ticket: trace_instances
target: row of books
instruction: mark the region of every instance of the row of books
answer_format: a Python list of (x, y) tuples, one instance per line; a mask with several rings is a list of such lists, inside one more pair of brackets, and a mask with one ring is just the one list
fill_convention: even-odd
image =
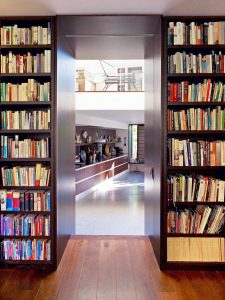
[(211, 234), (215, 234), (219, 233), (224, 230), (225, 214), (225, 207), (217, 205), (213, 208), (209, 206), (205, 205), (197, 205), (196, 209), (187, 208), (183, 209), (178, 209), (175, 207), (169, 210), (167, 216), (167, 233), (198, 234), (204, 234), (202, 233)]
[(182, 140), (171, 138), (173, 139), (168, 139), (168, 164), (171, 166), (225, 166), (225, 141), (219, 141), (221, 140), (213, 141), (207, 141), (203, 140), (193, 141), (188, 139)]
[(48, 166), (42, 166), (42, 164), (37, 164), (34, 166), (24, 166), (26, 167), (19, 166), (15, 166), (11, 168), (5, 167), (1, 167), (2, 183), (3, 186), (31, 186), (29, 187), (36, 186), (49, 186), (50, 180), (50, 167)]
[(188, 108), (190, 109), (176, 111), (172, 110), (168, 110), (167, 121), (168, 130), (225, 130), (225, 110), (219, 106), (214, 109), (206, 108), (208, 109), (194, 108)]
[(169, 203), (182, 202), (225, 202), (225, 181), (223, 180), (207, 176), (193, 174), (187, 175), (175, 174), (177, 175), (172, 175), (167, 177), (167, 194)]
[(16, 24), (12, 26), (2, 26), (1, 29), (1, 45), (44, 45), (51, 44), (51, 30), (50, 23), (49, 21), (47, 27), (39, 26), (32, 26), (29, 28), (20, 27)]
[(20, 111), (13, 111), (9, 110), (5, 111), (1, 111), (1, 129), (11, 130), (12, 129), (30, 129), (45, 130), (50, 129), (50, 115), (51, 117), (50, 109), (46, 109), (48, 110), (40, 110), (24, 111), (26, 110)]
[(46, 158), (50, 157), (50, 151), (49, 138), (37, 139), (25, 139), (19, 140), (19, 136), (17, 134), (13, 137), (5, 136), (6, 135), (1, 135), (1, 140), (0, 138), (1, 146), (1, 157), (4, 158)]
[(0, 215), (0, 234), (6, 236), (49, 236), (50, 234), (50, 215), (35, 215), (31, 214), (23, 215), (17, 215), (8, 214), (4, 215)]
[(199, 84), (192, 83), (188, 81), (183, 81), (180, 83), (176, 83), (168, 82), (168, 101), (171, 102), (224, 102), (225, 100), (225, 85), (221, 82), (212, 82), (211, 79), (204, 79), (203, 83), (197, 83)]
[(38, 260), (42, 261), (45, 260), (50, 261), (51, 259), (51, 241), (49, 240), (33, 239), (34, 240), (20, 239), (4, 239), (1, 243), (1, 251), (2, 255), (1, 259), (6, 260)]
[(43, 53), (38, 53), (34, 55), (29, 52), (26, 54), (20, 55), (22, 54), (13, 54), (11, 50), (7, 55), (5, 55), (1, 54), (1, 72), (2, 74), (7, 73), (13, 74), (34, 73), (50, 73), (51, 71), (51, 50), (44, 50)]
[(168, 45), (210, 45), (225, 44), (225, 21), (221, 21), (217, 22), (205, 22), (200, 24), (192, 21), (189, 25), (183, 22), (169, 22), (168, 33)]
[(223, 237), (193, 237), (188, 237), (167, 237), (167, 261), (176, 262), (180, 261), (181, 262), (214, 262), (212, 263), (219, 262), (225, 262), (225, 238)]
[(50, 234), (50, 215), (35, 215), (31, 214), (23, 215), (4, 214), (0, 215), (0, 234), (4, 236), (49, 236)]
[(224, 56), (225, 55), (220, 52), (216, 55), (214, 51), (211, 51), (211, 54), (203, 55), (201, 53), (197, 55), (192, 53), (187, 54), (186, 52), (177, 52), (173, 55), (169, 55), (168, 58), (168, 73), (173, 74), (177, 74), (175, 73), (182, 74), (192, 74), (199, 73), (197, 74), (206, 73), (224, 73), (225, 67), (225, 63)]
[(45, 102), (50, 101), (50, 82), (46, 82), (42, 84), (37, 81), (34, 79), (28, 79), (28, 81), (20, 84), (18, 83), (12, 84), (14, 83), (6, 83), (4, 82), (0, 83), (0, 96), (1, 102), (5, 102), (14, 101), (18, 102), (21, 101), (28, 101), (37, 102), (35, 101)]
[(9, 191), (5, 190), (0, 190), (0, 195), (1, 211), (50, 211), (51, 207), (51, 195), (49, 191), (44, 192), (36, 191), (19, 191), (13, 190)]

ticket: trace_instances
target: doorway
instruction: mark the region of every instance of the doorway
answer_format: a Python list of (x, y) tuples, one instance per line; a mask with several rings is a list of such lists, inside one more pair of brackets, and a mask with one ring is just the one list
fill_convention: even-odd
[[(160, 210), (158, 215), (152, 216), (150, 195), (154, 188), (160, 189), (152, 184), (154, 163), (151, 157), (151, 152), (154, 147), (153, 143), (150, 139), (153, 120), (153, 86), (157, 76), (153, 76), (153, 69), (159, 67), (153, 64), (153, 60), (154, 54), (157, 49), (155, 41), (155, 36), (160, 36), (160, 24), (161, 20), (160, 16), (60, 16), (59, 21), (62, 25), (64, 29), (64, 34), (70, 45), (76, 59), (99, 59), (99, 56), (104, 59), (127, 59), (140, 58), (145, 59), (146, 72), (145, 75), (146, 88), (145, 95), (145, 135), (148, 139), (145, 143), (145, 152), (149, 154), (146, 156), (145, 169), (145, 200), (144, 206), (145, 216), (145, 234), (150, 235), (153, 229), (154, 218), (157, 218), (157, 222), (160, 222)], [(161, 92), (154, 96), (154, 101), (158, 100), (161, 104)], [(159, 83), (161, 81), (161, 74), (159, 70), (157, 75)], [(157, 169), (154, 169), (154, 175), (157, 179)], [(153, 235), (159, 237), (159, 232), (153, 232)], [(157, 53), (161, 55), (161, 47)]]

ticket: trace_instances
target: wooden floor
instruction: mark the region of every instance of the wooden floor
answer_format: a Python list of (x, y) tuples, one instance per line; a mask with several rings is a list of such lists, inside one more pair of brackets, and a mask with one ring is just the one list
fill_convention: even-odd
[(225, 299), (225, 272), (205, 271), (173, 271), (161, 272), (158, 267), (154, 256), (150, 242), (147, 238), (97, 237), (79, 237), (75, 239), (71, 239), (67, 247), (66, 252), (56, 272), (48, 274), (42, 271), (18, 269), (4, 270), (0, 271), (0, 300), (17, 299), (25, 300), (29, 299), (48, 300), (53, 299), (68, 300), (72, 299), (87, 300), (134, 300), (169, 299), (173, 300), (180, 299), (200, 299), (204, 300), (211, 299)]

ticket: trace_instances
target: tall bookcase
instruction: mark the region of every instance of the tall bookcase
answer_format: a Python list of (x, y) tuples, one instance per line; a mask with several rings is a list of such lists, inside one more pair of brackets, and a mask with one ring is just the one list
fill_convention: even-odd
[[(56, 266), (56, 201), (55, 156), (55, 73), (55, 20), (51, 17), (1, 17), (0, 22), (0, 27), (5, 29), (5, 40), (1, 42), (0, 50), (1, 56), (1, 72), (0, 76), (1, 92), (0, 110), (1, 114), (1, 127), (0, 131), (1, 143), (1, 153), (0, 164), (1, 170), (0, 189), (2, 194), (1, 219), (1, 266), (19, 265), (42, 266)], [(11, 169), (17, 167), (27, 167), (26, 171), (33, 178), (25, 179), (23, 174), (18, 175), (19, 181), (15, 179), (15, 168), (9, 176), (5, 169)], [(12, 113), (26, 111), (28, 120), (23, 119), (18, 126), (14, 126), (19, 117)], [(46, 179), (47, 173), (37, 171), (40, 166), (50, 171), (50, 178)], [(10, 55), (6, 60), (7, 64), (12, 62), (11, 66), (3, 70), (3, 58)], [(28, 55), (37, 56), (32, 62), (28, 62)], [(24, 139), (30, 139), (30, 145), (25, 147)], [(9, 91), (3, 98), (3, 86)], [(23, 91), (20, 85), (27, 82), (27, 85)], [(4, 209), (4, 199), (6, 193), (6, 209)], [(3, 113), (7, 117), (3, 125)], [(17, 71), (9, 68), (14, 68), (17, 63)], [(3, 180), (3, 171), (5, 175), (5, 184)], [(35, 168), (32, 175), (31, 167)], [(13, 62), (11, 57), (16, 55)], [(17, 218), (21, 224), (16, 223)], [(31, 223), (37, 222), (35, 226)], [(39, 58), (37, 54), (42, 54)], [(18, 95), (19, 87), (21, 90)]]
[[(225, 167), (220, 165), (223, 162), (221, 157), (220, 162), (215, 165), (210, 160), (211, 158), (210, 149), (204, 149), (209, 156), (207, 161), (204, 155), (204, 162), (200, 161), (193, 163), (189, 161), (185, 164), (184, 158), (185, 154), (189, 160), (189, 148), (186, 155), (181, 141), (179, 150), (174, 148), (175, 140), (201, 143), (199, 141), (207, 142), (224, 141), (224, 124), (219, 128), (211, 128), (211, 130), (201, 127), (203, 123), (200, 124), (198, 128), (183, 126), (184, 119), (184, 113), (187, 118), (187, 111), (201, 109), (205, 111), (219, 110), (224, 111), (225, 105), (223, 94), (221, 102), (207, 98), (203, 91), (202, 97), (196, 98), (192, 93), (192, 100), (187, 94), (192, 90), (188, 90), (188, 85), (198, 84), (208, 80), (208, 84), (222, 82), (223, 86), (225, 83), (224, 65), (221, 70), (216, 70), (204, 72), (204, 64), (203, 71), (194, 73), (192, 70), (188, 74), (183, 61), (178, 63), (177, 70), (171, 70), (173, 63), (171, 60), (171, 56), (178, 52), (188, 54), (199, 55), (220, 54), (219, 62), (222, 66), (221, 58), (224, 53), (224, 37), (220, 36), (219, 44), (208, 41), (206, 36), (208, 31), (208, 23), (224, 21), (224, 17), (177, 17), (165, 17), (163, 20), (163, 58), (162, 99), (164, 114), (164, 151), (162, 179), (161, 216), (161, 264), (162, 268), (224, 268), (225, 264), (225, 258), (224, 254), (225, 248), (224, 239), (225, 241), (224, 224), (220, 231), (212, 234), (208, 232), (209, 224), (205, 226), (203, 233), (196, 233), (199, 231), (194, 231), (186, 228), (184, 234), (181, 224), (177, 224), (179, 215), (179, 222), (184, 222), (180, 216), (182, 211), (194, 215), (201, 205), (208, 206), (213, 211), (215, 207), (224, 205), (224, 192), (223, 187), (223, 202), (218, 202), (218, 195), (209, 199), (209, 190), (203, 198), (199, 197), (198, 202), (196, 201), (199, 194), (195, 194), (191, 200), (184, 194), (182, 199), (182, 192), (179, 199), (174, 196), (173, 184), (177, 181), (171, 178), (177, 177), (178, 185), (184, 185), (178, 187), (181, 191), (185, 185), (186, 191), (188, 190), (187, 181), (182, 181), (184, 177), (188, 178), (192, 177), (190, 185), (196, 180), (197, 183), (200, 175), (205, 178), (211, 178), (224, 181), (225, 177), (224, 173)], [(172, 21), (176, 27), (178, 21), (183, 23), (188, 27), (183, 28), (179, 23), (175, 30), (175, 35), (182, 34), (174, 44), (174, 37), (170, 34), (174, 32)], [(174, 116), (174, 112), (179, 112), (181, 117), (181, 110), (183, 115), (175, 128), (168, 127), (175, 123)], [(196, 30), (196, 44), (193, 35), (194, 33), (188, 29)], [(219, 33), (224, 33), (224, 29), (218, 27)], [(209, 87), (205, 85), (205, 93)], [(204, 192), (208, 190), (204, 184)], [(198, 147), (197, 155), (201, 154)], [(186, 61), (187, 56), (182, 54)], [(215, 28), (214, 35), (218, 32)], [(176, 72), (181, 68), (182, 72)], [(176, 225), (173, 222), (175, 217)], [(196, 27), (191, 27), (195, 23)], [(190, 35), (192, 40), (190, 45)], [(189, 82), (184, 84), (180, 82)], [(211, 147), (208, 143), (207, 147)], [(172, 211), (171, 215), (168, 214)]]

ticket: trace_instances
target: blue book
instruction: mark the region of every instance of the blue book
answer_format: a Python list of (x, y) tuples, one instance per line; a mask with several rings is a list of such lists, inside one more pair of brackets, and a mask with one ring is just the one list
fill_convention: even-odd
[(12, 192), (8, 191), (7, 194), (6, 205), (7, 211), (12, 211), (13, 209), (13, 196)]

